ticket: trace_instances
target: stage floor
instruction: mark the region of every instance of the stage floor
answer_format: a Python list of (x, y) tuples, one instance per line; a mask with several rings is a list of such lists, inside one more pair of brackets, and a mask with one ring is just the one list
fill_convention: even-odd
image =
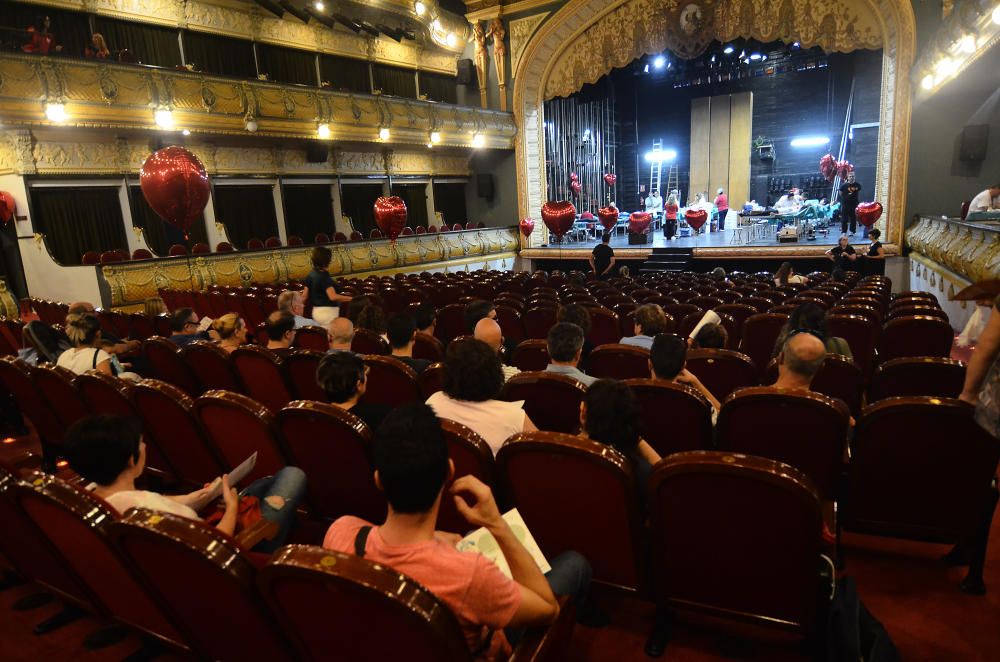
[[(627, 233), (613, 234), (610, 242), (611, 248), (727, 248), (732, 249), (762, 247), (794, 247), (798, 246), (821, 247), (830, 247), (836, 245), (840, 236), (839, 229), (832, 229), (825, 235), (817, 233), (813, 241), (802, 239), (796, 242), (778, 242), (771, 231), (766, 238), (747, 242), (744, 237), (733, 237), (737, 230), (733, 228), (728, 228), (723, 231), (704, 233), (696, 236), (680, 237), (671, 241), (666, 240), (661, 231), (650, 231), (651, 242), (644, 244), (629, 244)], [(600, 235), (589, 237), (581, 241), (566, 241), (539, 246), (539, 248), (557, 248), (570, 249), (591, 248), (600, 242)], [(851, 244), (857, 246), (867, 244), (868, 240), (863, 235), (860, 227), (857, 232), (850, 236)]]

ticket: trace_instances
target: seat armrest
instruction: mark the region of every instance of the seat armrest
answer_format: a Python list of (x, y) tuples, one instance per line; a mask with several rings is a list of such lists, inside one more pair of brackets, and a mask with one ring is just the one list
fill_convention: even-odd
[(565, 658), (575, 623), (576, 615), (575, 607), (566, 596), (558, 597), (560, 609), (557, 619), (546, 627), (538, 627), (527, 630), (510, 657), (508, 662), (543, 662), (561, 660)]
[(244, 549), (249, 550), (263, 540), (270, 540), (279, 532), (279, 526), (277, 522), (270, 521), (262, 518), (253, 525), (239, 532), (235, 537), (237, 541)]

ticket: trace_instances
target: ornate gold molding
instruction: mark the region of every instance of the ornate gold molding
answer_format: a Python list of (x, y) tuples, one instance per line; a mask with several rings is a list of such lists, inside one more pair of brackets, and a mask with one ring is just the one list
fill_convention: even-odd
[(983, 280), (1000, 278), (1000, 228), (988, 225), (921, 215), (906, 231), (906, 242), (913, 252), (910, 256), (919, 255), (973, 282)]
[(92, 60), (42, 57), (18, 54), (1, 54), (0, 59), (0, 115), (9, 122), (37, 125), (52, 124), (44, 118), (44, 102), (64, 103), (69, 126), (155, 130), (154, 109), (172, 109), (175, 126), (196, 133), (249, 135), (244, 125), (248, 117), (257, 122), (257, 136), (316, 139), (318, 124), (328, 124), (333, 141), (377, 142), (380, 128), (391, 130), (391, 144), (427, 145), (431, 130), (441, 133), (440, 147), (471, 147), (474, 134), (481, 134), (488, 148), (510, 149), (516, 130), (512, 115), (508, 113), (401, 98), (355, 94), (257, 81), (244, 81), (173, 70), (157, 69)]
[(513, 78), (518, 68), (518, 64), (531, 36), (542, 22), (549, 16), (550, 12), (545, 12), (524, 18), (512, 20), (510, 22), (511, 64), (511, 78)]

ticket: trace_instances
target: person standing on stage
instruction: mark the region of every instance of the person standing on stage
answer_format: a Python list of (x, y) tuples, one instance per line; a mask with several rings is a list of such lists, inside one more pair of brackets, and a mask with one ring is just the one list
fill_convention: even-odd
[(606, 280), (610, 275), (616, 261), (613, 249), (609, 246), (610, 238), (610, 232), (604, 232), (602, 238), (602, 242), (595, 247), (589, 260), (592, 271), (597, 279), (602, 280)]
[(1000, 184), (996, 184), (977, 194), (970, 203), (968, 212), (982, 212), (1000, 209)]
[(841, 228), (842, 234), (846, 234), (848, 230), (848, 223), (850, 226), (850, 233), (855, 234), (857, 225), (856, 210), (859, 203), (859, 194), (862, 187), (860, 183), (856, 182), (855, 174), (851, 171), (847, 176), (847, 181), (840, 187), (841, 209)]
[(727, 195), (725, 194), (724, 189), (720, 187), (717, 191), (717, 196), (714, 201), (715, 205), (718, 210), (718, 227), (719, 231), (723, 231), (725, 228), (725, 221), (729, 208)]
[(645, 200), (645, 211), (651, 214), (654, 214), (659, 212), (663, 212), (663, 201), (656, 190), (651, 190), (650, 195)]
[(672, 193), (666, 202), (665, 209), (665, 214), (663, 226), (664, 230), (664, 238), (668, 240), (673, 240), (677, 233), (677, 222), (679, 207), (676, 195)]

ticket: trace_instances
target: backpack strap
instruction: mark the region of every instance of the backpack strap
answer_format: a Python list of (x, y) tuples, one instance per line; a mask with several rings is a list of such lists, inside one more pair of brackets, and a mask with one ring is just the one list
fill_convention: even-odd
[(354, 549), (355, 555), (362, 559), (365, 555), (365, 549), (368, 538), (373, 526), (362, 526), (358, 531), (354, 543)]
[(95, 348), (94, 350), (92, 364), (92, 369), (96, 369), (98, 355), (100, 350)]

